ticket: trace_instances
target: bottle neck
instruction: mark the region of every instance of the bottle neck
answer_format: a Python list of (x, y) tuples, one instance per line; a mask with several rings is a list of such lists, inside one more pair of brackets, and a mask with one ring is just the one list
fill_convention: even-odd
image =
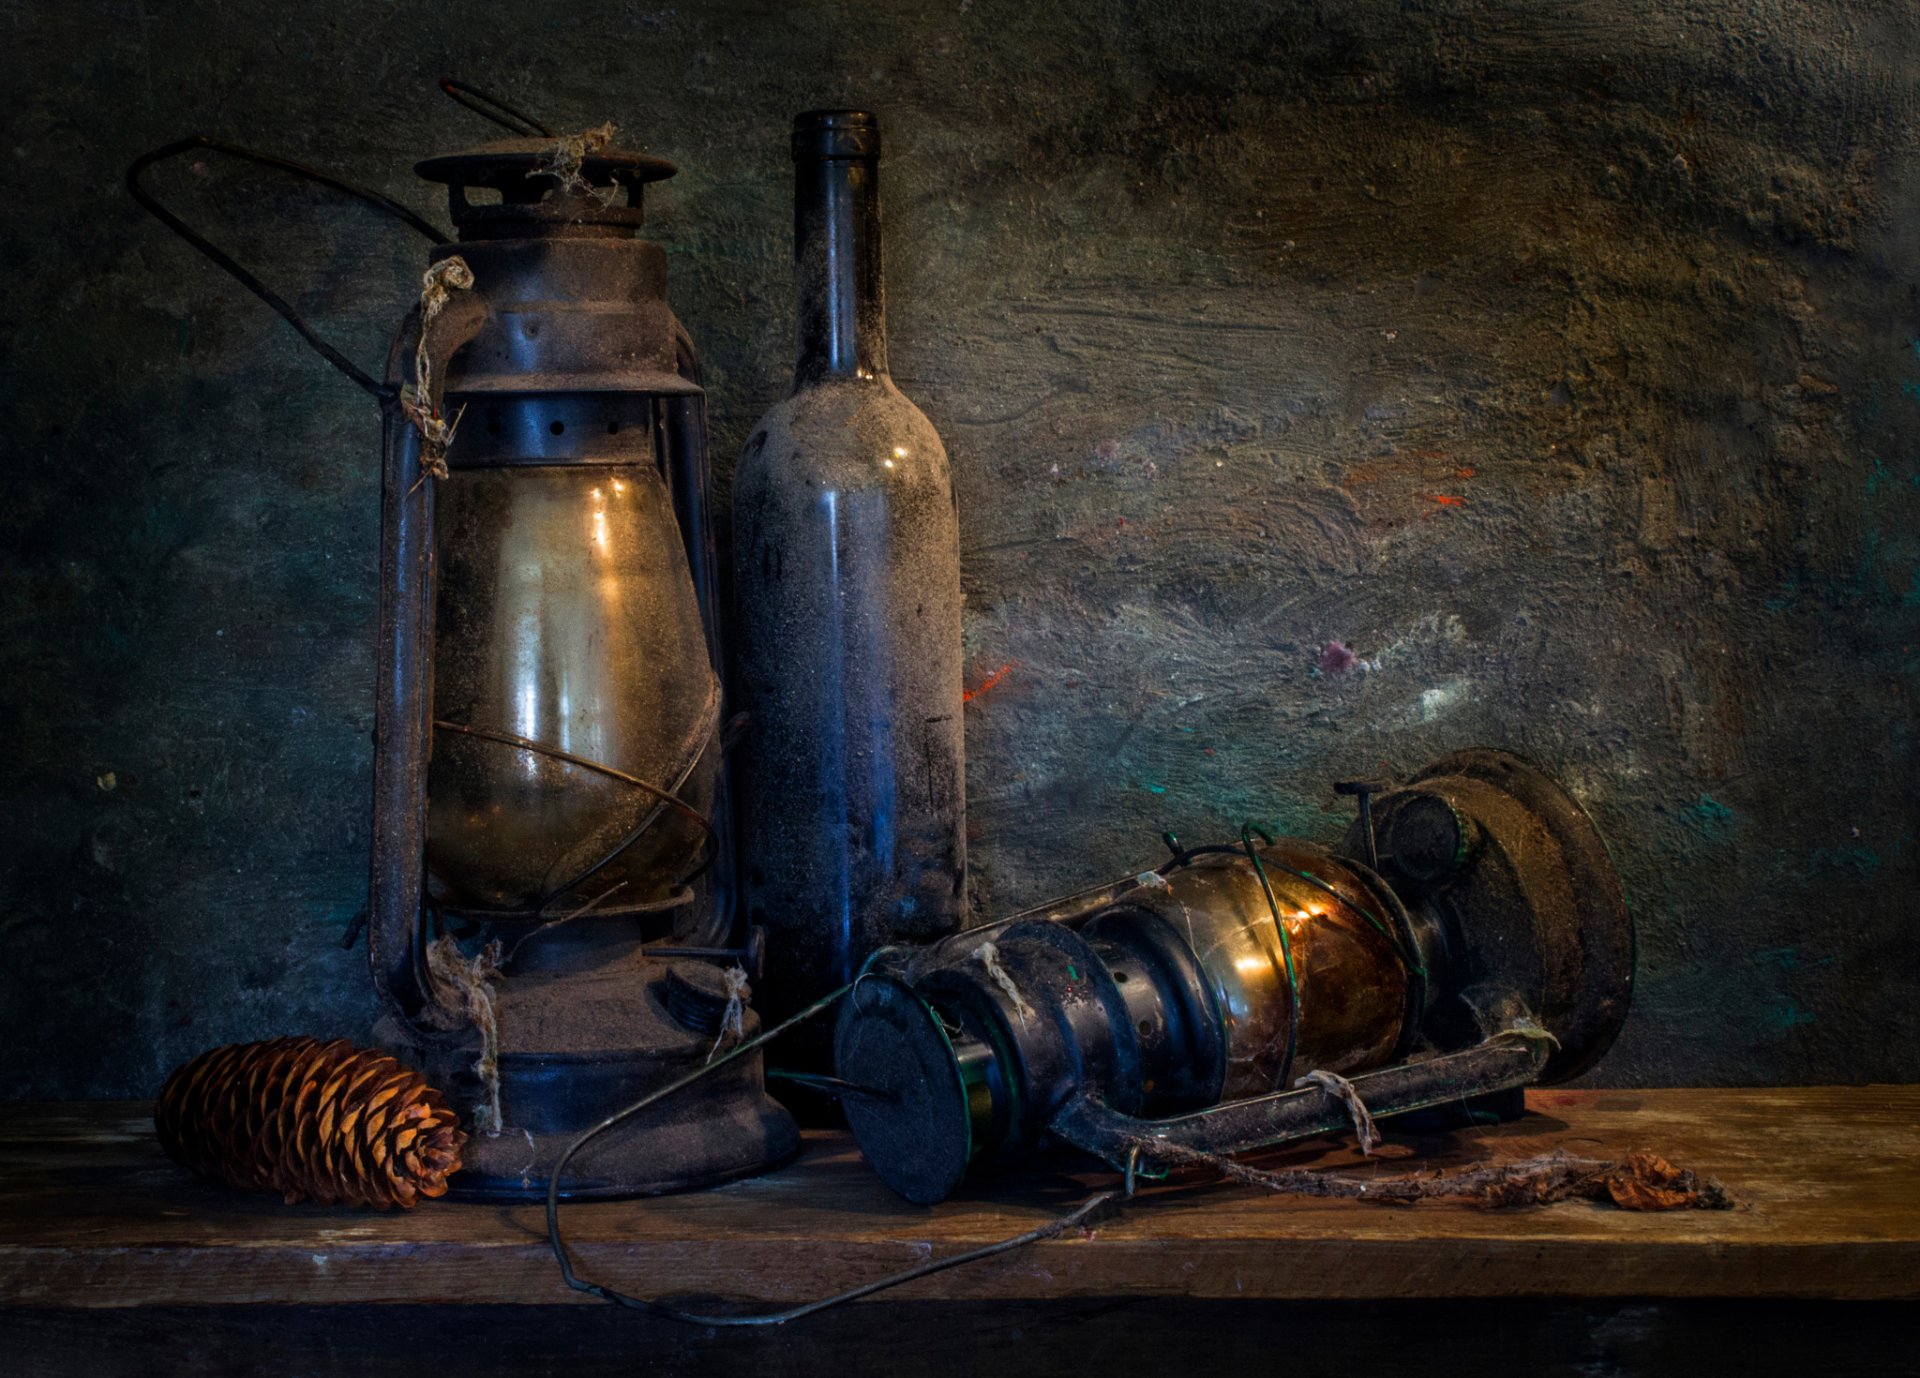
[(886, 376), (888, 369), (877, 184), (877, 157), (801, 157), (796, 157), (795, 272), (797, 289), (798, 351), (795, 387), (832, 379), (868, 379)]

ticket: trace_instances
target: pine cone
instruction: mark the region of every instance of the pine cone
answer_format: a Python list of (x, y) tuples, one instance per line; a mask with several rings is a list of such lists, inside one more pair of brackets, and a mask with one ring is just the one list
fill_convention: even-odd
[(157, 1135), (170, 1157), (192, 1171), (245, 1190), (277, 1190), (289, 1205), (304, 1199), (385, 1209), (444, 1194), (466, 1138), (445, 1099), (416, 1073), (389, 1056), (338, 1040), (292, 1037), (212, 1048), (176, 1070), (163, 1086), (154, 1112)]

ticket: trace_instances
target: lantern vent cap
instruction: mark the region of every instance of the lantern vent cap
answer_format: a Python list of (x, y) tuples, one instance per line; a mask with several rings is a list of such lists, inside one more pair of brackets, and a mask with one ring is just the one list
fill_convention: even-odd
[[(634, 231), (644, 222), (643, 185), (673, 176), (678, 167), (665, 158), (595, 140), (599, 130), (563, 139), (534, 137), (504, 139), (423, 160), (414, 169), (421, 178), (448, 185), (451, 216), (463, 239), (546, 234), (620, 234)], [(477, 201), (468, 194), (474, 188), (492, 195)]]

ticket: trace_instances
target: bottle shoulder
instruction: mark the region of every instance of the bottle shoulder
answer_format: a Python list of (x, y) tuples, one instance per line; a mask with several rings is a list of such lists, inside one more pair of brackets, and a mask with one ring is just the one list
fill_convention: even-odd
[(843, 489), (888, 484), (951, 483), (944, 443), (926, 416), (888, 377), (814, 382), (798, 388), (764, 414), (747, 440), (736, 473), (736, 489), (744, 480), (801, 481)]

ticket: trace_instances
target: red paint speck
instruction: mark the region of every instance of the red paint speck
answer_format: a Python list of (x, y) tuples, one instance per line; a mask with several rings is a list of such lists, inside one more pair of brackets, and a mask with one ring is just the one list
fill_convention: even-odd
[(1429, 499), (1436, 504), (1458, 507), (1466, 505), (1467, 499), (1461, 496), (1438, 494), (1428, 494)]
[(1015, 666), (1016, 662), (1009, 662), (1002, 665), (987, 675), (976, 688), (963, 691), (963, 702), (970, 702), (994, 689)]
[(1350, 670), (1358, 660), (1352, 649), (1339, 640), (1334, 640), (1326, 643), (1322, 650), (1320, 658), (1320, 668), (1324, 674), (1343, 674)]

